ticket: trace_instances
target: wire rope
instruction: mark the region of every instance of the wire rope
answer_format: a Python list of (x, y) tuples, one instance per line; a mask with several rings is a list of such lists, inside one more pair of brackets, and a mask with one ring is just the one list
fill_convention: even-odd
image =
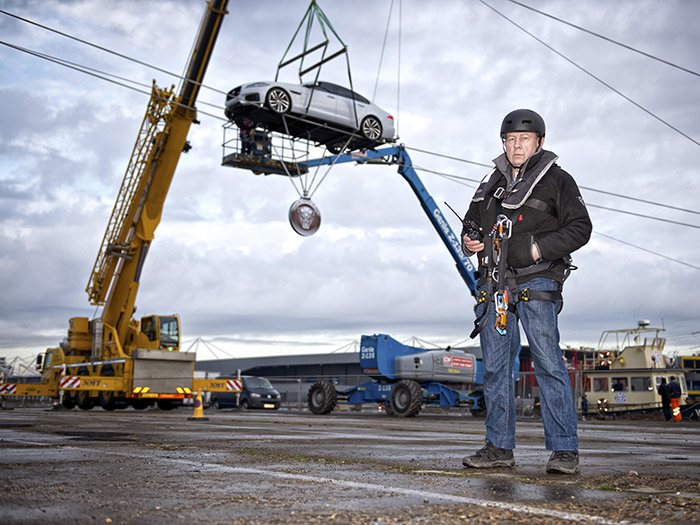
[(402, 31), (402, 0), (399, 0), (399, 27), (398, 50), (397, 84), (397, 107), (395, 124), (395, 128), (396, 136), (400, 136), (399, 130), (400, 114), (400, 96), (401, 74), (401, 53)]
[(373, 94), (372, 97), (373, 102), (376, 98), (376, 94), (378, 86), (383, 60), (385, 50), (388, 37), (389, 29), (393, 10), (394, 0), (391, 0), (390, 8), (389, 10), (382, 47), (380, 54), (379, 61)]
[[(128, 84), (132, 84), (146, 88), (145, 84), (82, 65), (0, 40), (1, 44), (14, 49), (100, 79), (145, 95), (151, 96), (151, 90), (146, 91)], [(630, 196), (584, 186), (579, 186), (582, 189), (616, 197), (693, 214), (700, 215), (698, 211), (665, 204)], [(412, 147), (406, 147), (407, 150), (415, 151), (435, 156), (486, 168), (492, 168), (491, 165)], [(695, 228), (700, 228), (695, 225), (650, 216), (597, 205), (589, 203), (589, 206), (625, 214), (632, 215)], [(471, 182), (481, 182), (477, 180), (420, 168), (424, 171), (453, 180), (455, 182), (468, 186), (463, 180)], [(225, 118), (198, 109), (198, 113), (226, 122)], [(220, 109), (221, 106), (201, 101), (200, 104)], [(119, 56), (127, 57), (118, 53), (113, 53)], [(181, 105), (176, 102), (171, 103)]]
[[(94, 77), (151, 97), (150, 85), (139, 82), (83, 65), (26, 48), (4, 41), (0, 41), (1, 44), (11, 48), (65, 67)], [(220, 120), (227, 121), (225, 118), (199, 110), (197, 110), (198, 114), (203, 114)], [(221, 106), (201, 101), (200, 104), (220, 109)], [(170, 103), (184, 108), (192, 109), (185, 105), (172, 100)], [(134, 84), (141, 87), (148, 88), (148, 91), (137, 88), (126, 83)]]
[(689, 227), (689, 228), (700, 229), (700, 225), (690, 224), (686, 222), (675, 221), (668, 219), (633, 212), (622, 210), (615, 208), (611, 208), (594, 204), (587, 203), (586, 206), (624, 214), (649, 219), (655, 220), (666, 223)]
[[(150, 96), (151, 93), (102, 75), (109, 75), (122, 80), (143, 86), (143, 84), (102, 72), (98, 74), (91, 68), (79, 65), (41, 53), (26, 49), (0, 40), (1, 44), (60, 65), (132, 90)], [(588, 206), (605, 210), (659, 221), (693, 228), (700, 229), (698, 225), (661, 218), (588, 203)], [(595, 189), (582, 187), (591, 191), (596, 191), (621, 198), (625, 198), (681, 211), (698, 214), (698, 212), (663, 204)], [(286, 163), (283, 163), (285, 170), (293, 185), (301, 197), (311, 196), (317, 191), (320, 184), (327, 176), (330, 170), (335, 164), (335, 159), (324, 174), (315, 189), (302, 186), (303, 192), (299, 192), (294, 183), (293, 177), (286, 168)], [(473, 179), (422, 168), (416, 168), (428, 173), (432, 173), (468, 187), (473, 187), (463, 181), (474, 182), (480, 182)], [(415, 148), (406, 148), (424, 153), (481, 166), (487, 165)], [(198, 113), (227, 122), (225, 118), (198, 110)], [(170, 102), (175, 105), (186, 107), (174, 101)]]
[[(4, 14), (29, 24), (36, 26), (64, 37), (70, 39), (124, 59), (169, 75), (182, 80), (184, 77), (170, 71), (112, 50), (98, 45), (63, 32), (11, 13), (0, 9), (0, 13)], [(195, 83), (201, 87), (223, 94), (227, 93), (201, 83)]]
[(593, 234), (594, 233), (601, 236), (640, 250), (663, 258), (689, 267), (695, 269), (700, 270), (700, 266), (696, 266), (686, 262), (670, 257), (660, 253), (628, 242), (600, 232), (594, 230)]
[(558, 51), (538, 37), (490, 5), (484, 0), (477, 0), (481, 3), (522, 31), (584, 73), (600, 83), (644, 112), (691, 142), (700, 147), (700, 142), (699, 142), (657, 115), (597, 76), (562, 53)]
[(527, 9), (576, 29), (626, 49), (685, 72), (695, 76), (700, 76), (700, 73), (676, 64), (646, 52), (640, 50), (593, 31), (587, 29), (532, 7), (516, 0), (507, 0), (526, 9)]
[[(669, 209), (693, 214), (700, 215), (700, 211), (684, 208), (631, 196), (585, 186), (579, 184), (579, 188), (582, 189), (615, 197), (656, 206)], [(438, 157), (487, 168), (493, 169), (493, 165), (468, 160), (444, 154), (429, 151), (413, 147), (404, 147), (408, 150), (415, 151)], [(481, 182), (480, 180), (462, 176), (454, 175), (449, 176), (458, 179), (462, 179), (471, 182)], [(436, 171), (436, 174), (441, 173)]]
[[(146, 95), (150, 95), (150, 86), (102, 71), (65, 60), (43, 53), (2, 41), (2, 44), (15, 49), (101, 79)], [(182, 77), (167, 70), (114, 51), (30, 20), (0, 9), (1, 13), (57, 34), (122, 58), (178, 78)], [(620, 198), (644, 203), (693, 214), (700, 215), (700, 211), (692, 210), (616, 193), (584, 186), (578, 186), (582, 189)], [(406, 147), (407, 150), (419, 152), (491, 169), (491, 165), (412, 147)], [(514, 0), (508, 0), (512, 2), (569, 25), (573, 25), (567, 22), (532, 8)], [(110, 77), (119, 80), (148, 88), (147, 92), (105, 77)], [(198, 113), (209, 116), (222, 121), (228, 121), (224, 118), (198, 109)], [(204, 105), (219, 109), (222, 106), (200, 101), (200, 105)], [(226, 92), (202, 84), (201, 86), (220, 93)], [(589, 32), (589, 31), (574, 25), (577, 29)], [(629, 47), (614, 41), (612, 42), (625, 47)], [(481, 2), (493, 10), (487, 3)], [(391, 17), (392, 9), (388, 15)], [(605, 36), (600, 37), (608, 40)]]

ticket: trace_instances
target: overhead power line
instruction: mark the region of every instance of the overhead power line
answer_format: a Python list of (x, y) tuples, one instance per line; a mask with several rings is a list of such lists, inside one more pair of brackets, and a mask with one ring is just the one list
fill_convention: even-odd
[(674, 206), (643, 199), (630, 196), (593, 188), (588, 187), (579, 185), (579, 188), (616, 197), (643, 203), (666, 208), (674, 210), (693, 214), (700, 215), (700, 211), (693, 210)]
[[(36, 51), (0, 40), (0, 44), (62, 66), (94, 77), (148, 96), (151, 96), (150, 86), (146, 84), (109, 73), (73, 62)], [(199, 110), (197, 110), (198, 114), (203, 114), (226, 122), (226, 118)], [(221, 110), (221, 106), (205, 102), (200, 100), (200, 105), (207, 105)], [(185, 106), (174, 101), (170, 102), (175, 105)], [(149, 90), (140, 89), (134, 86), (146, 87)]]
[[(150, 96), (150, 92), (128, 84), (126, 82), (145, 88), (145, 84), (131, 80), (39, 52), (27, 49), (1, 40), (1, 44), (60, 65), (109, 82), (128, 89)], [(588, 203), (588, 206), (615, 212), (693, 228), (700, 229), (700, 226), (696, 225), (618, 209)], [(417, 167), (416, 169), (437, 175), (457, 183), (472, 187), (471, 183), (480, 184), (480, 180)], [(585, 188), (591, 191), (595, 191), (618, 197), (624, 198), (691, 213), (698, 214), (698, 212), (614, 193), (590, 188)], [(427, 154), (483, 167), (493, 167), (486, 164), (428, 151), (416, 148), (406, 148)], [(219, 120), (226, 121), (223, 117), (199, 110), (199, 114), (206, 115)], [(218, 105), (202, 102), (200, 103), (220, 109)]]
[[(144, 94), (150, 94), (150, 86), (92, 68), (18, 46), (1, 41), (2, 44), (33, 55), (65, 66)], [(1, 13), (19, 20), (122, 58), (167, 74), (182, 80), (183, 76), (112, 50), (73, 36), (63, 32), (0, 9)], [(589, 187), (578, 186), (582, 189), (625, 199), (699, 215), (700, 211), (687, 209)], [(485, 168), (492, 168), (492, 165), (419, 149), (406, 147), (406, 149), (420, 152)], [(595, 35), (624, 47), (630, 47), (602, 36), (521, 3), (514, 0), (508, 0), (513, 3), (534, 11), (581, 30)], [(147, 88), (149, 91), (143, 91), (105, 77), (110, 77)], [(218, 105), (200, 101), (200, 105), (206, 105), (220, 110)], [(200, 113), (222, 120), (227, 120), (221, 117), (200, 111)], [(201, 84), (205, 88), (221, 93), (226, 92)], [(510, 21), (509, 19), (481, 0), (480, 1), (503, 17)], [(433, 172), (439, 175), (458, 179), (458, 176), (443, 174)], [(470, 182), (481, 182), (475, 179), (463, 178)], [(532, 35), (530, 35), (554, 51), (552, 48)], [(658, 59), (671, 65), (675, 65), (662, 60)], [(687, 70), (693, 74), (697, 73)], [(651, 58), (657, 58), (650, 55)]]
[[(52, 28), (3, 10), (0, 10), (0, 13), (59, 35), (121, 58), (138, 64), (175, 77), (180, 80), (184, 80), (184, 76), (145, 62), (93, 43)], [(222, 94), (226, 94), (226, 92), (210, 87), (201, 83), (190, 81), (202, 87)]]
[[(0, 41), (3, 45), (92, 76), (143, 94), (150, 96), (150, 86), (142, 83), (40, 52), (32, 50), (3, 41)], [(125, 55), (56, 30), (10, 13), (0, 9), (0, 13), (7, 15), (37, 26), (60, 35), (131, 61), (143, 65), (179, 78), (182, 76)], [(612, 196), (693, 214), (700, 215), (699, 211), (687, 209), (598, 189), (580, 186), (583, 189)], [(616, 212), (700, 229), (700, 226), (632, 212), (628, 212), (614, 208), (609, 208), (589, 203), (589, 206)], [(486, 168), (492, 168), (492, 165), (412, 147), (406, 147), (406, 149)], [(480, 180), (422, 168), (416, 168), (422, 171), (428, 172), (467, 186), (472, 186), (463, 181), (479, 184)], [(199, 113), (225, 122), (225, 118), (199, 110)], [(218, 109), (222, 107), (218, 105), (200, 101), (200, 105), (206, 105)], [(213, 91), (224, 92), (204, 85)], [(148, 89), (146, 90), (137, 88), (133, 85)], [(489, 7), (486, 3), (480, 0)]]
[[(679, 207), (631, 196), (585, 186), (579, 185), (579, 188), (619, 198), (656, 206), (697, 215), (700, 215), (700, 211)], [(412, 147), (406, 147), (407, 150), (416, 151), (434, 156), (487, 168), (493, 169), (493, 165), (478, 162), (416, 148)], [(474, 183), (480, 183), (481, 180), (424, 169), (424, 170), (438, 175), (455, 179), (459, 179)]]
[(646, 57), (665, 64), (672, 67), (688, 73), (692, 75), (700, 77), (700, 73), (686, 68), (666, 60), (640, 50), (615, 40), (562, 19), (515, 0), (509, 0), (510, 2), (537, 13), (579, 30), (586, 33), (614, 44), (636, 53), (640, 54)]
[(558, 51), (538, 37), (493, 7), (484, 0), (477, 0), (500, 16), (550, 50), (583, 72), (609, 89), (658, 121), (696, 145), (700, 146), (699, 142), (657, 115), (632, 99), (583, 67), (562, 53)]
[(685, 222), (675, 221), (650, 215), (642, 214), (603, 206), (587, 203), (586, 206), (615, 212), (659, 221), (691, 228), (700, 229), (699, 225), (692, 224)]
[(597, 231), (594, 231), (593, 233), (626, 245), (669, 260), (690, 267), (694, 269), (700, 270), (700, 267), (685, 262), (648, 249), (628, 242)]

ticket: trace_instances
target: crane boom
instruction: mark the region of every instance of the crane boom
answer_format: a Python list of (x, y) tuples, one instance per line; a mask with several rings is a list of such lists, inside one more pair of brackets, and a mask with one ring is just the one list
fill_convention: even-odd
[(165, 200), (180, 156), (186, 145), (187, 132), (196, 118), (195, 102), (226, 10), (227, 0), (209, 0), (194, 48), (187, 67), (187, 72), (178, 95), (173, 97), (174, 88), (163, 90), (153, 86), (151, 97), (133, 152), (86, 289), (91, 303), (104, 306), (101, 318), (105, 330), (104, 339), (112, 344), (118, 343), (123, 347), (127, 341), (142, 269), (156, 229), (160, 221)]

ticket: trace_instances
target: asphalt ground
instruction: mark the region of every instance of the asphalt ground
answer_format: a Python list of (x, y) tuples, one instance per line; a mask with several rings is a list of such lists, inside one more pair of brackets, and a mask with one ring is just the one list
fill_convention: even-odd
[(547, 458), (540, 420), (518, 420), (517, 431), (516, 468), (483, 471), (463, 468), (460, 459), (483, 445), (484, 420), (461, 414), (423, 413), (413, 419), (392, 418), (378, 412), (336, 412), (327, 416), (314, 416), (305, 411), (204, 410), (205, 419), (190, 420), (193, 409), (106, 412), (99, 408), (90, 411), (16, 408), (0, 411), (0, 523), (145, 523), (149, 524), (210, 523), (346, 523), (350, 524), (417, 523), (445, 524), (460, 523), (700, 523), (700, 424), (692, 422), (668, 423), (658, 420), (593, 420), (579, 422), (581, 473), (576, 475), (545, 474)]

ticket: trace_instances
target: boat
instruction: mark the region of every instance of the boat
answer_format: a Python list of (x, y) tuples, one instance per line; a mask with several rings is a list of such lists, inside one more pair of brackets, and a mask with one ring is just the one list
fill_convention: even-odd
[(603, 331), (597, 348), (582, 352), (581, 370), (583, 375), (582, 390), (582, 405), (587, 405), (587, 411), (603, 415), (634, 411), (656, 411), (662, 407), (662, 400), (658, 390), (663, 378), (667, 384), (674, 380), (679, 384), (681, 391), (681, 405), (688, 402), (688, 391), (683, 368), (677, 366), (677, 359), (663, 354), (666, 341), (662, 334), (666, 329), (651, 327), (648, 320), (639, 321), (636, 328)]

